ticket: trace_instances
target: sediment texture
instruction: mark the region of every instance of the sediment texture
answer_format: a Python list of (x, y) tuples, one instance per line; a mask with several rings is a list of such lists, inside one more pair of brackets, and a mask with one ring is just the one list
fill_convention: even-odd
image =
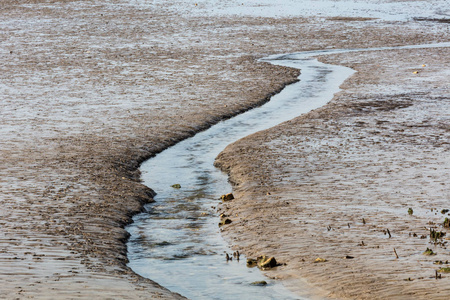
[[(126, 232), (123, 228), (146, 202), (152, 201), (152, 191), (140, 184), (138, 168), (140, 162), (182, 139), (219, 121), (267, 101), (269, 96), (296, 78), (298, 71), (257, 62), (256, 58), (271, 54), (329, 47), (365, 47), (446, 41), (446, 23), (430, 21), (392, 23), (367, 19), (277, 18), (226, 16), (199, 16), (193, 3), (182, 2), (82, 1), (8, 1), (1, 2), (0, 87), (1, 91), (0, 140), (0, 223), (0, 294), (8, 299), (19, 298), (181, 298), (151, 281), (135, 275), (126, 266)], [(447, 102), (442, 71), (414, 77), (415, 91), (382, 92), (385, 103), (401, 101), (413, 105), (420, 103), (426, 107)], [(268, 176), (237, 177), (232, 170), (233, 181), (254, 186), (258, 192), (263, 182), (271, 187), (272, 194), (285, 200), (288, 190), (298, 196), (298, 184), (287, 186), (275, 184), (275, 174), (287, 166), (297, 168), (295, 164), (282, 165), (281, 161), (255, 160), (255, 155), (249, 155), (250, 165), (237, 164), (233, 158), (222, 157), (233, 171), (240, 167), (246, 172), (258, 164), (276, 172)], [(365, 85), (364, 91), (356, 92), (368, 78), (356, 77), (345, 87), (349, 90), (342, 98), (353, 96), (361, 101), (361, 116), (385, 110), (370, 109), (377, 93), (384, 89), (375, 76), (373, 86)], [(330, 126), (325, 135), (336, 138), (336, 147), (341, 144), (338, 127), (351, 131), (355, 126), (340, 126), (340, 118), (351, 109), (340, 102), (339, 114), (317, 115), (316, 122)], [(410, 130), (445, 131), (442, 124), (430, 117), (428, 127), (417, 127), (415, 120), (389, 121), (386, 126), (397, 126), (405, 130), (401, 138), (421, 144), (422, 139), (409, 137)], [(276, 151), (282, 147), (298, 147), (298, 138), (307, 133), (301, 119), (292, 122), (292, 142), (273, 140), (262, 145)], [(439, 144), (424, 163), (431, 176), (440, 176), (443, 164), (431, 159), (444, 147), (434, 135), (424, 140)], [(342, 58), (344, 63), (368, 70), (381, 63), (375, 58), (362, 56), (352, 62), (351, 57)], [(361, 117), (360, 129), (378, 139), (383, 135), (370, 133), (382, 125)], [(411, 68), (424, 61), (398, 52), (399, 66)], [(258, 252), (264, 244), (250, 241), (243, 246), (249, 253)], [(350, 163), (363, 170), (366, 165), (362, 155)], [(423, 82), (438, 85), (432, 92), (419, 90)], [(393, 79), (411, 80), (410, 69)], [(378, 224), (371, 217), (367, 214), (367, 229)], [(432, 61), (443, 68), (444, 62), (437, 57)], [(429, 147), (416, 146), (426, 155)], [(387, 55), (383, 66), (393, 65)], [(327, 290), (338, 293), (332, 282)], [(407, 231), (392, 227), (393, 234)], [(318, 272), (314, 278), (329, 280)], [(246, 201), (242, 189), (239, 201)], [(393, 145), (392, 137), (382, 137)], [(242, 227), (249, 232), (255, 231), (250, 227)], [(292, 260), (287, 253), (282, 259)], [(425, 207), (429, 198), (426, 194), (424, 202)], [(288, 269), (295, 274), (307, 274)], [(271, 243), (263, 247), (269, 251)], [(255, 147), (249, 140), (248, 147)]]
[[(435, 279), (436, 271), (449, 264), (437, 265), (436, 261), (447, 262), (449, 257), (448, 238), (438, 239), (435, 244), (428, 229), (450, 233), (442, 224), (448, 212), (440, 213), (449, 206), (449, 163), (450, 137), (448, 112), (450, 108), (449, 86), (445, 79), (450, 65), (441, 59), (450, 55), (449, 48), (444, 49), (400, 50), (322, 57), (324, 61), (346, 65), (359, 71), (343, 84), (344, 90), (337, 95), (331, 103), (306, 115), (243, 139), (229, 146), (219, 157), (216, 163), (230, 172), (236, 198), (233, 203), (222, 208), (225, 214), (236, 216), (224, 231), (229, 240), (242, 251), (251, 256), (265, 254), (273, 256), (287, 265), (266, 273), (270, 277), (287, 279), (292, 288), (301, 291), (304, 279), (322, 290), (317, 292), (329, 297), (360, 299), (446, 299), (450, 293), (447, 283), (450, 278)], [(422, 253), (429, 247), (438, 255), (427, 256)], [(317, 263), (316, 258), (324, 258), (326, 262)], [(412, 216), (408, 212), (410, 207), (413, 211)]]

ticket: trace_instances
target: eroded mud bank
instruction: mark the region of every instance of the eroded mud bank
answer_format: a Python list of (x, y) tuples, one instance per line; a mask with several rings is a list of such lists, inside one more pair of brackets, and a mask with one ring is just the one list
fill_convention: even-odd
[[(217, 164), (229, 171), (237, 198), (223, 213), (238, 215), (228, 227), (225, 234), (231, 242), (251, 256), (260, 253), (268, 253), (287, 261), (287, 265), (267, 275), (290, 281), (293, 288), (305, 278), (327, 296), (343, 298), (380, 299), (392, 298), (441, 299), (447, 298), (450, 292), (445, 283), (450, 278), (442, 273), (442, 279), (435, 279), (436, 272), (443, 267), (435, 261), (448, 261), (447, 237), (434, 241), (430, 236), (430, 228), (447, 233), (448, 229), (443, 226), (449, 197), (447, 184), (449, 177), (448, 83), (444, 79), (448, 74), (449, 63), (441, 58), (449, 56), (449, 48), (388, 51), (361, 54), (356, 53), (322, 57), (324, 61), (343, 64), (359, 72), (344, 84), (344, 90), (330, 104), (307, 115), (241, 140), (227, 148), (219, 157)], [(422, 255), (427, 248), (432, 248), (437, 255)], [(314, 262), (318, 257), (326, 259), (324, 263)], [(410, 207), (414, 210), (412, 216), (408, 212)]]

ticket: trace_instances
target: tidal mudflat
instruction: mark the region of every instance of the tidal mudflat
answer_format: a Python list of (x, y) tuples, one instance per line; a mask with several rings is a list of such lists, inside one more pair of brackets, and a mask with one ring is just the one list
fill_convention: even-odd
[[(257, 61), (267, 55), (331, 48), (358, 48), (448, 42), (448, 9), (444, 1), (352, 1), (310, 1), (325, 6), (320, 14), (304, 14), (303, 8), (287, 9), (292, 1), (279, 1), (273, 10), (270, 3), (199, 1), (195, 4), (188, 1), (35, 1), (7, 0), (0, 5), (1, 49), (0, 183), (1, 187), (0, 289), (5, 298), (182, 298), (153, 282), (135, 274), (126, 266), (125, 227), (154, 193), (140, 183), (139, 164), (147, 158), (213, 124), (262, 103), (297, 77), (298, 71)], [(441, 298), (448, 296), (446, 272), (436, 280), (435, 271), (442, 268), (447, 256), (444, 237), (435, 245), (430, 243), (430, 226), (444, 233), (442, 211), (448, 200), (448, 69), (448, 48), (438, 49), (397, 50), (328, 56), (323, 61), (353, 68), (357, 72), (328, 106), (278, 127), (241, 140), (221, 154), (218, 161), (231, 175), (237, 200), (229, 207), (241, 216), (224, 230), (227, 240), (249, 256), (269, 251), (288, 264), (267, 276), (282, 279), (294, 289), (298, 280), (311, 285), (314, 294), (345, 298), (384, 298), (388, 297)], [(430, 246), (437, 255), (421, 255)], [(313, 263), (318, 256), (327, 262)], [(274, 229), (273, 237), (263, 234)], [(363, 6), (375, 3), (376, 9)]]

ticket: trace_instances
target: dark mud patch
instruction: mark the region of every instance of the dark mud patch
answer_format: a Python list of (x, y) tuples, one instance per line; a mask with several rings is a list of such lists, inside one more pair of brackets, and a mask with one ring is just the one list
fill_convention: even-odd
[(359, 17), (331, 17), (329, 18), (326, 19), (332, 21), (351, 22), (359, 22), (372, 21), (377, 19), (377, 18)]
[(413, 19), (416, 21), (423, 22), (431, 22), (442, 23), (446, 23), (446, 24), (450, 23), (450, 19), (446, 18), (422, 18), (418, 17)]
[(351, 109), (357, 112), (365, 112), (369, 113), (375, 111), (389, 111), (399, 109), (403, 109), (409, 107), (413, 105), (413, 101), (401, 99), (402, 98), (392, 97), (395, 99), (376, 99), (373, 101), (362, 102), (358, 101), (351, 106)]

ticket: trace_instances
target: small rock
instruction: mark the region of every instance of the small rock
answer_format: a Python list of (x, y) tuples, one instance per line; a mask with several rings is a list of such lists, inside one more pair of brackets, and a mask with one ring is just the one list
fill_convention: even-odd
[(219, 222), (219, 226), (227, 225), (228, 224), (232, 223), (232, 220), (231, 220), (227, 218), (225, 219), (224, 219)]
[[(247, 267), (253, 267), (257, 266), (259, 268), (263, 270), (272, 268), (280, 265), (276, 260), (274, 257), (270, 257), (263, 255), (264, 256), (260, 256), (255, 259), (248, 258), (247, 261)], [(240, 253), (236, 254), (239, 255), (239, 254)]]
[(260, 256), (257, 258), (258, 266), (259, 268), (264, 269), (272, 268), (277, 266), (278, 265), (276, 259), (273, 257), (268, 257), (264, 255), (265, 256)]
[(256, 286), (266, 286), (267, 284), (267, 282), (265, 281), (254, 281), (256, 282), (252, 282), (251, 285)]
[(257, 265), (257, 261), (254, 259), (248, 258), (247, 261), (247, 267), (250, 267), (251, 268), (256, 266)]
[(317, 258), (314, 262), (314, 263), (318, 263), (327, 262), (327, 260), (323, 258)]
[(411, 215), (413, 215), (413, 209), (411, 208), (408, 209), (408, 214)]
[(234, 197), (232, 193), (229, 193), (221, 196), (221, 200), (224, 202), (226, 201), (230, 201), (234, 199)]
[(181, 185), (179, 184), (175, 184), (170, 187), (174, 188), (179, 189), (181, 188)]

